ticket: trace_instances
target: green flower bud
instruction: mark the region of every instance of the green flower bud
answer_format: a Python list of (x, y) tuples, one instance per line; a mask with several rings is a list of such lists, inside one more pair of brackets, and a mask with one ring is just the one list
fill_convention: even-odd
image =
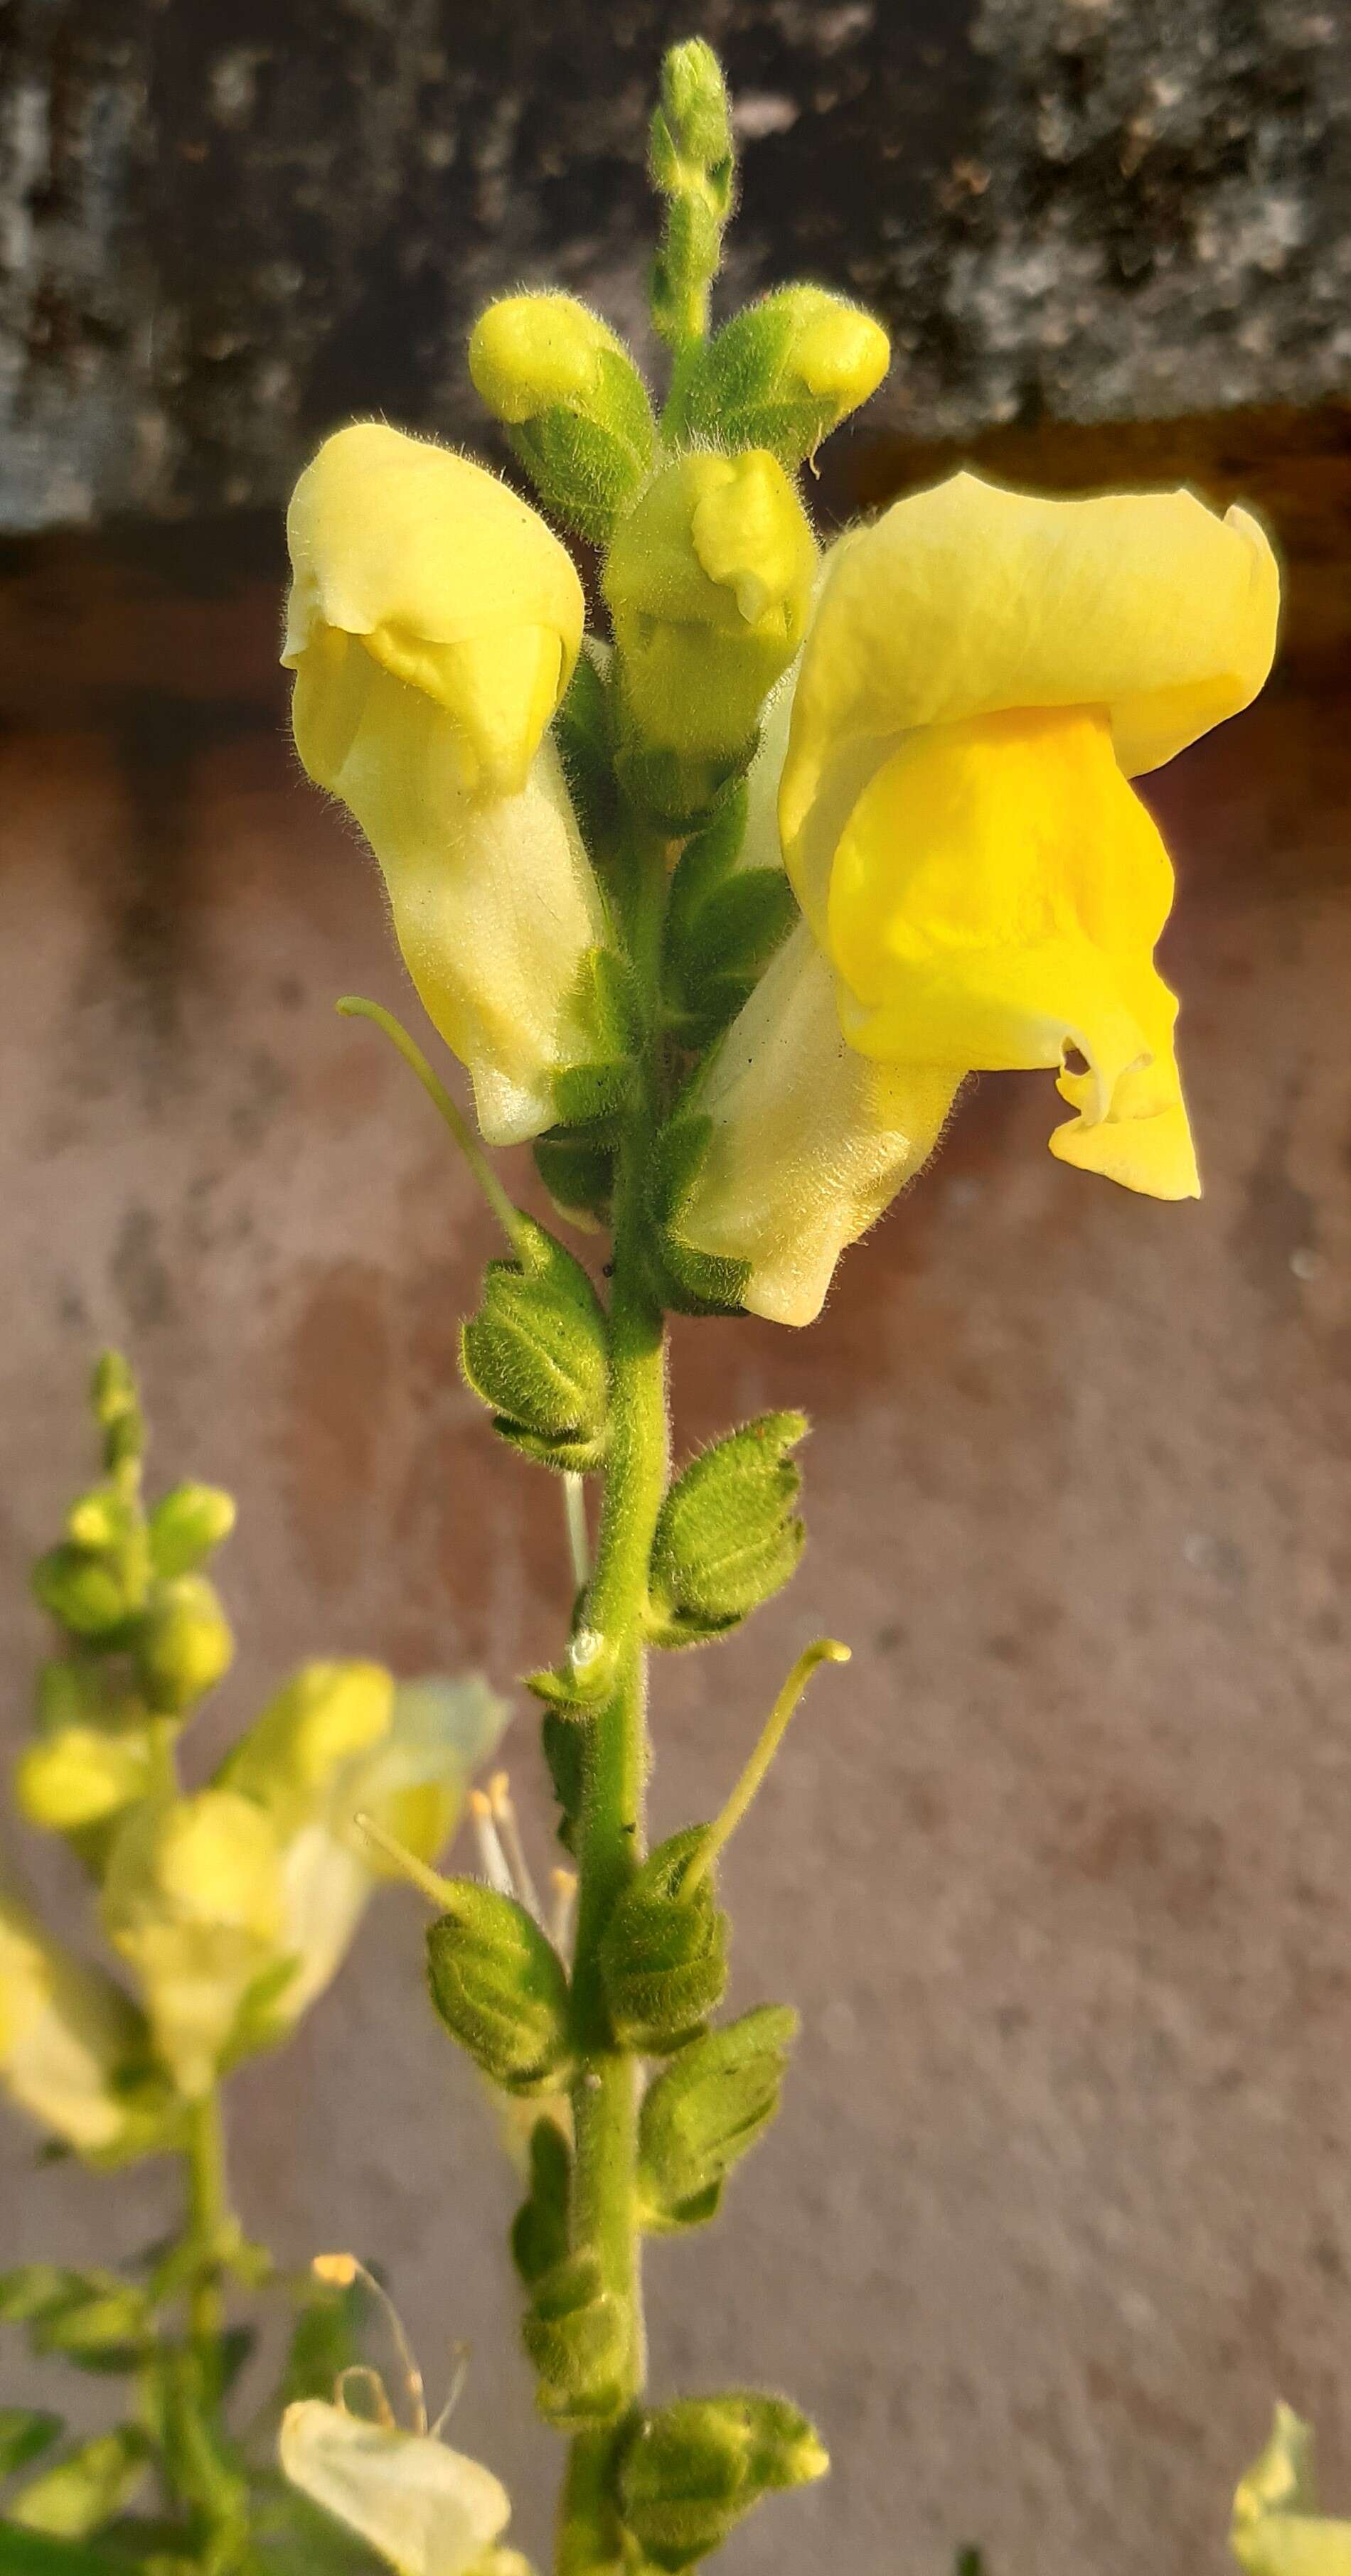
[(723, 205), (730, 203), (730, 169), (733, 147), (730, 105), (723, 70), (713, 49), (701, 38), (692, 38), (668, 48), (660, 70), (659, 103), (653, 119), (650, 153), (651, 176), (658, 190), (669, 195), (695, 173), (724, 188)]
[(143, 1726), (111, 1727), (77, 1724), (58, 1728), (26, 1748), (15, 1767), (15, 1801), (31, 1824), (52, 1832), (77, 1833), (105, 1821), (150, 1791), (154, 1769), (148, 1735)]
[(533, 2286), (565, 2259), (568, 2248), (568, 2203), (572, 2154), (557, 2121), (548, 2116), (536, 2119), (529, 2140), (530, 2191), (515, 2217), (511, 2233), (511, 2251), (518, 2272), (527, 2286)]
[(619, 2507), (624, 2524), (648, 2559), (663, 2570), (678, 2571), (721, 2546), (735, 2526), (767, 2493), (810, 2482), (826, 2473), (829, 2459), (809, 2421), (785, 2400), (744, 2391), (680, 2401), (642, 2415), (621, 2457), (618, 2485)]
[(507, 2090), (525, 2095), (557, 2086), (569, 2057), (567, 1977), (561, 1960), (534, 1919), (514, 1900), (469, 1878), (449, 1881), (447, 1911), (430, 1928), (427, 1937), (431, 1995), (442, 2021), (487, 2077)]
[(544, 1229), (522, 1215), (516, 1223), (517, 1257), (488, 1263), (482, 1307), (461, 1332), (461, 1368), (468, 1384), (492, 1410), (499, 1435), (545, 1464), (582, 1473), (595, 1468), (604, 1456), (608, 1400), (608, 1341), (605, 1315), (585, 1270)]
[(727, 1979), (728, 1920), (716, 1901), (711, 1871), (703, 1873), (687, 1893), (683, 1883), (691, 1863), (707, 1839), (708, 1827), (694, 1826), (676, 1834), (651, 1853), (617, 1899), (602, 1936), (600, 1959), (611, 2026), (620, 2045), (641, 2054), (664, 2055), (685, 2046), (722, 1999)]
[(137, 1635), (133, 1651), (138, 1680), (151, 1708), (162, 1714), (182, 1716), (220, 1680), (234, 1659), (233, 1635), (214, 1587), (202, 1576), (184, 1575), (158, 1586)]
[(621, 740), (618, 763), (630, 792), (670, 828), (688, 828), (750, 762), (762, 700), (795, 656), (806, 625), (816, 564), (816, 547), (798, 496), (774, 456), (759, 448), (734, 457), (703, 451), (684, 456), (660, 473), (619, 523), (603, 577), (619, 655)]
[(759, 1417), (706, 1449), (678, 1476), (661, 1507), (651, 1561), (648, 1627), (654, 1642), (668, 1647), (698, 1643), (733, 1626), (785, 1584), (795, 1569), (806, 1537), (803, 1523), (792, 1514), (802, 1479), (787, 1455), (807, 1433), (806, 1417), (784, 1411)]
[(558, 2425), (605, 2421), (617, 2412), (622, 2401), (620, 2380), (625, 2354), (626, 2330), (621, 2306), (601, 2287), (600, 2268), (594, 2253), (584, 2251), (566, 2256), (536, 2281), (531, 2305), (522, 2322), (523, 2341), (539, 2378), (537, 2400), (541, 2413)]
[(106, 1641), (136, 1613), (142, 1598), (133, 1567), (126, 1559), (73, 1544), (63, 1544), (45, 1554), (34, 1567), (32, 1585), (37, 1602), (68, 1631), (91, 1640)]
[(78, 1499), (67, 1514), (67, 1535), (76, 1546), (84, 1550), (109, 1553), (122, 1549), (135, 1537), (138, 1525), (136, 1512), (114, 1488), (105, 1484)]
[(484, 404), (509, 430), (511, 446), (547, 505), (596, 544), (608, 540), (616, 516), (651, 469), (656, 427), (644, 384), (619, 340), (600, 319), (566, 293), (519, 295), (493, 303), (477, 321), (469, 343), (469, 371)]
[(644, 2097), (640, 2126), (639, 2186), (645, 2225), (662, 2233), (700, 2222), (714, 2215), (727, 2174), (767, 2128), (777, 2111), (788, 2051), (797, 2032), (798, 2016), (788, 2007), (761, 2007), (683, 2047)]
[(234, 1529), (237, 1511), (233, 1498), (223, 1490), (195, 1482), (184, 1482), (165, 1495), (152, 1511), (149, 1527), (152, 1562), (159, 1575), (170, 1578), (194, 1571)]
[(702, 351), (683, 388), (683, 417), (689, 435), (727, 446), (767, 448), (789, 470), (801, 464), (842, 420), (869, 399), (884, 378), (891, 354), (887, 335), (870, 314), (817, 287), (784, 287), (735, 315)]

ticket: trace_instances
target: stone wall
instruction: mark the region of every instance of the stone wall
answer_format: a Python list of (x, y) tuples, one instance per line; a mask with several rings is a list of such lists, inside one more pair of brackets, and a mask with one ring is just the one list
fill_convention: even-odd
[(740, 288), (802, 270), (875, 300), (896, 332), (898, 363), (878, 420), (920, 435), (965, 434), (996, 421), (1149, 417), (1254, 402), (1318, 400), (1351, 387), (1351, 22), (1337, 0), (632, 0), (607, 10), (588, 0), (502, 0), (480, 12), (460, 0), (8, 0), (0, 44), (0, 524), (15, 530), (128, 510), (168, 513), (276, 500), (311, 441), (337, 419), (364, 410), (461, 434), (472, 427), (462, 343), (477, 304), (526, 277), (560, 276), (628, 328), (640, 326), (639, 253), (651, 219), (642, 172), (644, 128), (660, 46), (697, 27), (723, 48), (739, 97), (745, 192), (734, 267)]

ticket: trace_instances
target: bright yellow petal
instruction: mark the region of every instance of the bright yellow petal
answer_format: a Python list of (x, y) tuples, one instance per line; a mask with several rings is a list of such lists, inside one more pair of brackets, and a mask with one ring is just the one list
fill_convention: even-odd
[(1117, 757), (1128, 776), (1157, 766), (1254, 698), (1270, 670), (1276, 635), (1279, 577), (1271, 547), (1254, 518), (1236, 507), (1222, 518), (1188, 491), (1062, 500), (1010, 491), (964, 473), (904, 500), (834, 550), (804, 651), (780, 806), (785, 852), (804, 907), (813, 913), (842, 771), (875, 765), (904, 731), (1007, 709), (1099, 705), (1107, 710)]
[(1053, 1131), (1050, 1150), (1062, 1161), (1110, 1179), (1136, 1192), (1172, 1202), (1201, 1195), (1199, 1172), (1172, 1041), (1176, 1001), (1152, 970), (1133, 999), (1151, 1049), (1148, 1061), (1121, 1074), (1100, 1117), (1096, 1087), (1088, 1075), (1064, 1072), (1057, 1087), (1081, 1115)]

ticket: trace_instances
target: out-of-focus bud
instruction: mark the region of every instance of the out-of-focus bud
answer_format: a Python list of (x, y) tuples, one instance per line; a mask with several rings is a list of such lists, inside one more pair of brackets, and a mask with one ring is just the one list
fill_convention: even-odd
[(145, 1428), (135, 1377), (123, 1355), (111, 1350), (104, 1352), (96, 1363), (91, 1384), (91, 1405), (104, 1437), (104, 1464), (110, 1474), (122, 1468), (134, 1468), (141, 1458), (145, 1443)]
[(830, 2462), (809, 2420), (784, 2399), (745, 2392), (731, 2392), (710, 2398), (681, 2400), (642, 2415), (621, 2457), (618, 2485), (620, 2517), (647, 2558), (663, 2570), (678, 2571), (721, 2546), (737, 2523), (769, 2492), (791, 2488), (823, 2476)]
[(693, 365), (683, 390), (684, 419), (689, 434), (731, 448), (744, 446), (768, 449), (789, 470), (802, 463), (834, 428), (876, 391), (887, 370), (891, 351), (886, 333), (870, 314), (817, 287), (795, 286), (781, 289), (737, 313), (715, 336)]
[(707, 1840), (708, 1827), (694, 1826), (661, 1843), (642, 1864), (614, 1904), (602, 1939), (600, 1957), (610, 2023), (621, 2046), (643, 2054), (664, 2055), (683, 2048), (722, 1999), (727, 1980), (728, 1919), (717, 1903), (711, 1870), (704, 1871), (687, 1892), (684, 1883), (690, 1865)]
[(734, 456), (699, 451), (680, 458), (655, 478), (617, 527), (603, 578), (620, 658), (621, 768), (634, 797), (671, 828), (689, 828), (752, 758), (761, 703), (795, 655), (807, 620), (816, 562), (815, 544), (797, 495), (776, 459), (763, 449)]
[(67, 1542), (46, 1553), (35, 1565), (31, 1584), (38, 1603), (70, 1633), (95, 1641), (108, 1638), (138, 1612), (145, 1594), (127, 1557)]
[(804, 1526), (792, 1510), (802, 1487), (800, 1473), (788, 1455), (807, 1433), (807, 1421), (800, 1413), (783, 1412), (761, 1416), (704, 1449), (676, 1479), (663, 1502), (653, 1543), (647, 1631), (656, 1643), (668, 1646), (695, 1644), (728, 1630), (791, 1579), (805, 1539)]
[(195, 1482), (183, 1482), (163, 1497), (150, 1514), (149, 1533), (152, 1562), (158, 1574), (168, 1579), (192, 1572), (231, 1534), (237, 1517), (234, 1499), (223, 1490)]
[[(75, 2543), (119, 2517), (148, 2473), (152, 2446), (143, 2428), (130, 2423), (85, 2442), (34, 2478), (6, 2507), (8, 2519), (49, 2542)], [(25, 2556), (24, 2543), (18, 2542), (14, 2555), (21, 2561)]]
[(569, 2055), (567, 1978), (561, 1960), (542, 1930), (519, 1902), (473, 1879), (447, 1881), (447, 1910), (428, 1930), (428, 1959), (432, 1998), (446, 2027), (489, 2078), (507, 2090), (529, 2094), (555, 2088)]
[(726, 2176), (775, 2118), (788, 2053), (799, 2024), (791, 2008), (765, 2006), (692, 2040), (680, 2049), (643, 2099), (640, 2128), (639, 2188), (646, 2226), (665, 2233), (701, 2223), (715, 2215)]
[(1238, 2485), (1234, 2500), (1230, 2533), (1230, 2551), (1247, 2576), (1344, 2576), (1351, 2567), (1351, 2520), (1329, 2518), (1320, 2512), (1314, 2476), (1313, 2434), (1288, 2405), (1277, 2403), (1270, 2440)]
[(78, 1961), (48, 1935), (38, 1919), (19, 1900), (0, 1895), (0, 2084), (30, 2118), (84, 2156), (114, 2161), (148, 2142), (145, 2125), (125, 2079), (145, 2064), (147, 2037), (144, 2021), (114, 1981)]
[(493, 1411), (496, 1431), (525, 1453), (562, 1471), (591, 1472), (603, 1458), (608, 1421), (608, 1339), (604, 1314), (586, 1271), (543, 1229), (524, 1217), (518, 1219), (516, 1258), (488, 1262), (482, 1307), (461, 1329), (461, 1364), (467, 1383)]
[(102, 1897), (103, 1925), (112, 1944), (137, 1974), (157, 2048), (181, 2092), (191, 2098), (208, 2090), (233, 2045), (249, 1989), (284, 1963), (284, 1910), (280, 1851), (273, 1821), (251, 1800), (230, 1789), (209, 1789), (195, 1796), (132, 1810), (112, 1846)]
[(656, 430), (646, 390), (627, 352), (605, 322), (563, 292), (512, 296), (490, 305), (476, 323), (469, 342), (469, 372), (485, 405), (508, 429), (513, 450), (547, 505), (594, 543), (607, 542), (617, 514), (650, 471)]
[(16, 1802), (30, 1823), (52, 1832), (79, 1833), (106, 1820), (149, 1792), (154, 1775), (150, 1742), (144, 1725), (100, 1726), (77, 1724), (58, 1728), (27, 1747), (17, 1762), (14, 1781)]
[(286, 2408), (280, 2431), (280, 2463), (285, 2476), (306, 2496), (357, 2534), (401, 2576), (503, 2576), (525, 2564), (493, 2546), (508, 2523), (511, 2508), (505, 2489), (487, 2468), (432, 2436), (402, 2431), (392, 2422), (367, 2421), (321, 2399), (302, 2399)]
[(776, 953), (758, 986), (704, 1064), (659, 1145), (654, 1171), (654, 1200), (675, 1295), (748, 1310), (786, 1324), (804, 1325), (820, 1312), (840, 1252), (868, 1229), (934, 1151), (954, 1101), (959, 1079), (951, 1070), (886, 1066), (857, 1054), (841, 1036), (831, 967), (802, 923)]
[(202, 1576), (184, 1575), (156, 1586), (148, 1609), (138, 1627), (132, 1651), (137, 1678), (152, 1711), (182, 1717), (221, 1679), (233, 1660), (234, 1640), (216, 1589)]

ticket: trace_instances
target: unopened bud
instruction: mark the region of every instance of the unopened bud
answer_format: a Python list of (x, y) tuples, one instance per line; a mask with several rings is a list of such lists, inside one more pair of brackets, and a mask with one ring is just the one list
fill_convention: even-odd
[(685, 828), (711, 807), (722, 788), (750, 763), (763, 699), (796, 654), (806, 623), (816, 562), (815, 543), (796, 493), (774, 456), (757, 448), (734, 457), (702, 451), (683, 456), (657, 476), (618, 525), (603, 577), (620, 659), (621, 768), (632, 793), (671, 828)]
[(221, 1679), (233, 1660), (233, 1636), (215, 1588), (202, 1576), (185, 1575), (159, 1586), (137, 1634), (134, 1657), (139, 1682), (151, 1707), (161, 1714), (183, 1715)]
[(579, 1263), (541, 1227), (522, 1216), (517, 1221), (517, 1258), (490, 1261), (486, 1269), (483, 1305), (461, 1330), (461, 1365), (468, 1384), (492, 1410), (500, 1436), (557, 1469), (587, 1472), (604, 1456), (608, 1401), (608, 1339), (604, 1314), (588, 1276)]
[(805, 1540), (804, 1524), (793, 1513), (802, 1478), (788, 1455), (807, 1433), (806, 1418), (796, 1412), (762, 1415), (706, 1449), (677, 1477), (663, 1504), (654, 1540), (650, 1584), (649, 1632), (657, 1643), (674, 1646), (696, 1643), (735, 1625), (792, 1577)]
[(184, 1482), (165, 1495), (150, 1514), (151, 1559), (160, 1576), (173, 1577), (194, 1571), (234, 1529), (237, 1511), (233, 1498), (223, 1490), (195, 1482)]
[(725, 79), (717, 56), (705, 39), (693, 38), (670, 47), (664, 55), (660, 75), (659, 101), (652, 144), (653, 176), (657, 187), (668, 193), (686, 170), (716, 176), (730, 163), (732, 152), (731, 114)]
[(768, 2493), (810, 2482), (827, 2472), (828, 2458), (810, 2422), (786, 2400), (744, 2391), (680, 2401), (642, 2415), (622, 2456), (617, 2484), (622, 2522), (647, 2558), (663, 2569), (676, 2572), (721, 2546), (737, 2523)]
[(562, 293), (514, 296), (492, 304), (476, 323), (469, 345), (469, 372), (485, 405), (508, 429), (513, 449), (548, 506), (597, 544), (608, 540), (617, 514), (650, 470), (656, 428), (643, 381), (614, 333), (582, 304)]
[(140, 1591), (129, 1559), (67, 1543), (48, 1552), (33, 1569), (33, 1590), (40, 1605), (71, 1633), (94, 1640), (104, 1639), (123, 1625), (140, 1607)]
[(431, 1997), (446, 2027), (488, 2077), (508, 2091), (529, 2094), (554, 2087), (569, 2056), (567, 1977), (561, 1960), (534, 1919), (513, 1899), (470, 1878), (448, 1881), (447, 1912), (431, 1925), (427, 1937)]
[(602, 1938), (600, 1956), (610, 2023), (621, 2046), (642, 2054), (663, 2055), (684, 2047), (721, 2000), (727, 1983), (727, 1918), (716, 1902), (711, 1873), (705, 1870), (687, 1892), (684, 1883), (689, 1867), (707, 1839), (708, 1827), (695, 1825), (662, 1843), (643, 1863), (615, 1902)]
[(715, 335), (695, 364), (683, 390), (684, 421), (690, 435), (732, 447), (766, 448), (790, 470), (812, 455), (822, 439), (875, 392), (889, 365), (890, 347), (886, 333), (870, 314), (817, 287), (787, 287), (742, 310)]
[(115, 1729), (86, 1725), (65, 1726), (27, 1747), (15, 1767), (16, 1804), (31, 1823), (49, 1831), (71, 1833), (102, 1822), (147, 1793), (151, 1780), (151, 1752), (144, 1729)]

